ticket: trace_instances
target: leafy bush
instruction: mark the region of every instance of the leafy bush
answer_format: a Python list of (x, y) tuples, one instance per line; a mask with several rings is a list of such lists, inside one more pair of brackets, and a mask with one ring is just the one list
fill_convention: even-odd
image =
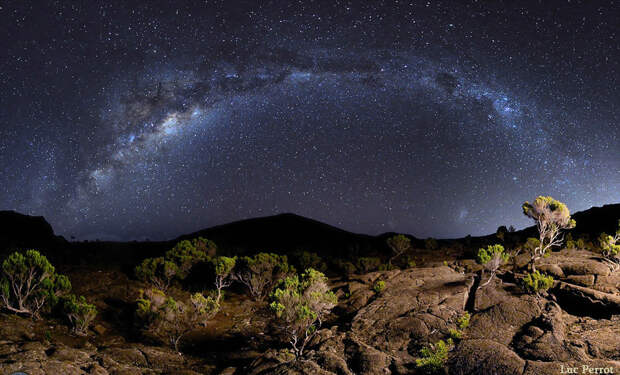
[(494, 245), (489, 245), (487, 249), (481, 248), (478, 250), (477, 259), (476, 259), (478, 263), (484, 265), (485, 268), (490, 274), (488, 281), (481, 285), (481, 287), (485, 286), (491, 282), (500, 266), (507, 262), (509, 258), (509, 254), (505, 253), (503, 245), (496, 244)]
[(381, 265), (381, 259), (377, 257), (359, 257), (356, 262), (356, 266), (357, 270), (361, 273), (366, 273), (378, 270)]
[(534, 220), (537, 226), (539, 234), (539, 245), (534, 248), (530, 253), (531, 258), (530, 262), (533, 272), (536, 270), (535, 265), (536, 260), (548, 254), (554, 246), (559, 246), (563, 243), (562, 230), (574, 228), (576, 223), (571, 217), (570, 212), (566, 205), (548, 196), (539, 196), (533, 203), (525, 202), (522, 206), (524, 215)]
[(271, 295), (272, 301), (270, 307), (277, 319), (277, 324), (284, 332), (292, 347), (293, 352), (297, 358), (303, 355), (304, 348), (316, 333), (322, 323), (324, 317), (337, 303), (337, 298), (327, 285), (327, 279), (324, 274), (313, 269), (308, 269), (300, 276), (296, 275), (288, 277), (281, 281)]
[(377, 293), (381, 293), (385, 288), (386, 284), (385, 281), (382, 280), (376, 281), (373, 286), (373, 290)]
[(466, 313), (457, 319), (457, 324), (460, 329), (466, 329), (469, 325), (471, 316), (470, 318), (470, 316), (469, 312), (464, 312)]
[(169, 343), (176, 351), (179, 351), (179, 343), (183, 336), (201, 325), (206, 325), (207, 321), (213, 317), (218, 311), (220, 306), (214, 298), (206, 297), (200, 293), (193, 293), (188, 304), (175, 300), (158, 289), (150, 289), (146, 291), (142, 291), (140, 297), (137, 301), (137, 307), (136, 314), (142, 321), (145, 333), (153, 336)]
[(400, 256), (406, 252), (411, 246), (411, 242), (409, 238), (402, 234), (398, 234), (389, 238), (386, 242), (394, 254), (389, 260), (388, 263), (391, 265), (392, 260)]
[(463, 335), (463, 332), (457, 329), (452, 328), (452, 329), (449, 330), (449, 335), (452, 340), (458, 340), (462, 339)]
[(74, 332), (79, 335), (86, 335), (90, 325), (97, 315), (97, 310), (95, 306), (87, 302), (84, 296), (78, 297), (72, 294), (64, 298), (63, 310), (73, 327)]
[(579, 238), (576, 242), (576, 248), (579, 249), (585, 249), (586, 247), (586, 240), (583, 238)]
[(528, 274), (522, 279), (522, 283), (524, 288), (528, 293), (535, 294), (539, 295), (545, 292), (553, 286), (554, 280), (553, 276), (548, 276), (539, 272), (540, 271), (535, 271)]
[(286, 256), (282, 256), (270, 253), (259, 253), (252, 257), (241, 257), (236, 263), (234, 274), (234, 279), (239, 281), (247, 287), (252, 298), (258, 301), (262, 301), (279, 281), (295, 271), (293, 267), (288, 264)]
[(166, 291), (174, 278), (182, 280), (188, 276), (191, 270), (197, 263), (206, 261), (211, 257), (215, 255), (216, 247), (213, 242), (201, 237), (190, 240), (184, 240), (179, 242), (171, 249), (166, 252), (164, 257), (150, 258), (145, 259), (141, 264), (136, 267), (134, 271), (137, 278), (142, 281), (149, 283), (158, 289)]
[(71, 291), (71, 283), (67, 277), (56, 273), (55, 269), (43, 254), (31, 249), (24, 253), (14, 252), (2, 262), (2, 268), (0, 274), (0, 298), (3, 306), (11, 312), (28, 314), (35, 317), (39, 317), (39, 311), (46, 306), (51, 307), (58, 303), (59, 297)]
[(177, 276), (181, 279), (186, 278), (193, 266), (198, 263), (209, 259), (209, 257), (215, 256), (216, 250), (216, 246), (213, 242), (202, 237), (199, 237), (194, 239), (181, 241), (165, 253), (165, 259), (177, 265)]
[(158, 257), (156, 258), (150, 258), (144, 259), (140, 265), (135, 268), (135, 275), (139, 280), (150, 283), (160, 290), (166, 291), (170, 285), (174, 277), (178, 274), (179, 268), (174, 262), (166, 260), (162, 257)]
[(453, 344), (452, 339), (448, 339), (445, 343), (442, 339), (436, 343), (422, 349), (421, 350), (421, 358), (416, 359), (416, 366), (428, 374), (433, 374), (442, 373), (448, 358), (448, 353)]
[(327, 272), (327, 266), (325, 262), (316, 253), (307, 251), (297, 250), (291, 254), (292, 264), (297, 268), (301, 270), (312, 268), (321, 272)]

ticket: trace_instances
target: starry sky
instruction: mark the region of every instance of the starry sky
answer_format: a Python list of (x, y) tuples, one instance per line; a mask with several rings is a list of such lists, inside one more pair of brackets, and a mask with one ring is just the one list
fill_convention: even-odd
[(565, 202), (573, 212), (597, 205), (620, 202), (620, 47), (618, 31), (620, 4), (612, 1), (208, 1), (141, 2), (113, 1), (1, 1), (0, 13), (0, 208), (46, 217), (58, 234), (79, 239), (165, 239), (214, 225), (252, 217), (292, 212), (360, 233), (405, 232), (420, 237), (454, 237), (492, 233), (500, 225), (529, 226), (520, 204), (544, 193)]

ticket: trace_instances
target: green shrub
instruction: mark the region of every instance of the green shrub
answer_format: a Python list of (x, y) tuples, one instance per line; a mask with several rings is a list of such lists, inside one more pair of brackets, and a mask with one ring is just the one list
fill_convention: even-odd
[(155, 258), (150, 258), (144, 259), (142, 263), (135, 268), (135, 275), (140, 280), (152, 284), (158, 289), (166, 291), (170, 285), (173, 279), (177, 274), (179, 270), (178, 266), (174, 262), (166, 260), (162, 257)]
[(196, 293), (191, 296), (189, 303), (184, 303), (166, 295), (163, 291), (155, 289), (150, 289), (146, 291), (142, 291), (140, 297), (137, 301), (137, 306), (136, 315), (141, 320), (144, 333), (168, 342), (176, 351), (179, 351), (179, 344), (182, 337), (199, 326), (204, 326), (219, 310), (220, 306), (214, 298), (210, 297), (206, 297), (200, 293)]
[(216, 247), (213, 242), (202, 237), (198, 237), (191, 240), (183, 240), (174, 245), (174, 247), (166, 252), (164, 257), (150, 258), (144, 259), (143, 262), (134, 269), (134, 273), (139, 280), (149, 283), (157, 289), (166, 291), (171, 284), (172, 280), (176, 278), (182, 280), (188, 276), (192, 268), (198, 263), (208, 261), (216, 252)]
[(250, 257), (243, 257), (238, 259), (235, 266), (234, 274), (234, 278), (246, 286), (252, 298), (258, 301), (262, 301), (271, 291), (276, 284), (282, 279), (295, 272), (294, 267), (290, 266), (287, 261), (287, 257), (269, 253), (260, 253)]
[(63, 310), (72, 325), (74, 332), (79, 335), (86, 335), (90, 325), (97, 315), (97, 310), (95, 306), (87, 302), (84, 296), (78, 297), (72, 294), (64, 298)]
[(553, 276), (548, 276), (539, 272), (540, 271), (535, 271), (528, 274), (522, 279), (522, 284), (524, 288), (528, 293), (535, 294), (539, 295), (545, 292), (553, 286), (554, 280)]
[(373, 290), (377, 293), (382, 293), (385, 288), (386, 284), (385, 281), (381, 280), (377, 281), (376, 281), (373, 286)]
[(2, 262), (2, 266), (0, 274), (0, 300), (6, 309), (15, 313), (24, 313), (38, 318), (41, 309), (54, 307), (59, 302), (59, 297), (71, 291), (71, 283), (67, 277), (56, 273), (55, 269), (43, 254), (31, 249), (24, 253), (14, 252)]
[(618, 228), (613, 236), (605, 233), (601, 233), (599, 237), (599, 246), (603, 255), (608, 259), (616, 262), (620, 262), (620, 256), (619, 258), (620, 250), (620, 219), (618, 223)]
[(442, 339), (436, 343), (422, 349), (421, 352), (421, 358), (416, 359), (416, 366), (426, 373), (429, 374), (437, 374), (443, 372), (448, 358), (448, 353), (453, 344), (453, 339), (448, 339), (445, 343)]
[(361, 273), (366, 273), (378, 270), (381, 265), (381, 259), (377, 257), (361, 257), (357, 259), (356, 266), (357, 270)]
[(579, 249), (585, 249), (586, 247), (586, 240), (583, 238), (579, 238), (576, 243), (576, 248)]
[(466, 329), (469, 325), (471, 316), (470, 318), (470, 316), (469, 312), (464, 312), (466, 313), (457, 319), (457, 324), (460, 329)]
[(285, 341), (290, 343), (296, 358), (302, 356), (306, 345), (317, 332), (325, 316), (337, 303), (337, 298), (334, 293), (330, 291), (324, 274), (313, 269), (308, 269), (300, 276), (296, 275), (290, 276), (281, 281), (271, 295), (272, 301), (270, 307), (276, 317), (276, 325), (282, 330), (286, 337)]
[(463, 335), (463, 334), (460, 330), (451, 328), (449, 331), (449, 335), (451, 339), (455, 341), (458, 340), (462, 339)]
[(168, 261), (173, 262), (177, 267), (177, 277), (180, 279), (185, 279), (188, 275), (194, 265), (200, 262), (206, 261), (216, 253), (216, 245), (211, 241), (201, 237), (190, 240), (184, 240), (179, 242), (171, 249), (166, 252), (164, 258)]

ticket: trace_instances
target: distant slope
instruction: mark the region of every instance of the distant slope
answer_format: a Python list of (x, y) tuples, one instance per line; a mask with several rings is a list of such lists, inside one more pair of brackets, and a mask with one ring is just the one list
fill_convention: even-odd
[(51, 225), (41, 216), (32, 216), (26, 215), (12, 211), (0, 211), (0, 251), (16, 248), (53, 248), (67, 242), (61, 237), (55, 235)]
[[(376, 236), (354, 233), (311, 219), (289, 213), (238, 221), (201, 230), (169, 241), (153, 242), (82, 242), (70, 243), (60, 236), (56, 236), (50, 224), (42, 217), (29, 216), (12, 211), (0, 211), (0, 253), (16, 249), (35, 248), (42, 250), (63, 263), (99, 263), (133, 265), (143, 258), (162, 254), (180, 240), (202, 236), (214, 241), (218, 246), (221, 254), (246, 254), (264, 251), (277, 252), (287, 254), (296, 250), (304, 250), (318, 253), (322, 256), (347, 257), (386, 255), (390, 253), (385, 240), (393, 233), (387, 233)], [(594, 208), (572, 214), (578, 225), (572, 230), (574, 239), (587, 234), (594, 241), (601, 232), (612, 233), (616, 230), (620, 216), (620, 204), (612, 204)], [(457, 244), (466, 251), (460, 255), (472, 256), (472, 251), (488, 244), (497, 242), (495, 234), (485, 236), (446, 240), (439, 240), (439, 246), (451, 246)], [(511, 241), (507, 242), (509, 246), (520, 242), (531, 236), (536, 236), (536, 230), (534, 226), (510, 234)], [(424, 248), (424, 241), (409, 235), (415, 248)]]
[(209, 228), (177, 238), (179, 240), (202, 236), (214, 241), (217, 245), (227, 253), (241, 254), (262, 251), (270, 251), (286, 253), (299, 249), (315, 252), (324, 256), (341, 256), (372, 253), (385, 251), (386, 245), (381, 238), (369, 235), (352, 233), (318, 221), (289, 213), (244, 220)]

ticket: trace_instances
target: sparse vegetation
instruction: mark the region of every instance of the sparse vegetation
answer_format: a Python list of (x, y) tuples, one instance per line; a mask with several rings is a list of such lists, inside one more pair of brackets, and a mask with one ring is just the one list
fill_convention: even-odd
[(0, 277), (0, 298), (3, 306), (11, 312), (27, 314), (38, 318), (40, 310), (47, 306), (55, 306), (60, 297), (71, 290), (71, 283), (67, 277), (56, 273), (55, 269), (44, 255), (32, 249), (24, 253), (14, 252), (2, 262), (2, 267)]
[(495, 245), (489, 245), (486, 249), (482, 248), (478, 249), (477, 259), (476, 259), (478, 263), (484, 265), (484, 269), (490, 273), (489, 279), (483, 284), (479, 287), (484, 287), (492, 281), (496, 274), (500, 266), (507, 262), (509, 258), (509, 254), (504, 251), (504, 246), (497, 244)]
[(538, 259), (550, 253), (553, 246), (560, 246), (563, 242), (562, 231), (566, 229), (570, 229), (575, 227), (575, 221), (571, 219), (570, 212), (566, 205), (548, 196), (539, 196), (533, 203), (525, 202), (522, 207), (524, 214), (535, 221), (539, 234), (539, 244), (530, 253), (530, 261), (532, 272), (536, 271), (535, 264)]
[(385, 281), (381, 280), (377, 281), (376, 281), (373, 286), (373, 290), (377, 293), (382, 293), (385, 288), (386, 284)]
[(421, 349), (421, 358), (416, 359), (416, 366), (427, 374), (438, 374), (443, 372), (448, 358), (448, 352), (453, 345), (453, 341), (450, 337), (446, 343), (442, 340)]
[(466, 313), (457, 319), (457, 323), (458, 327), (462, 330), (467, 328), (469, 325), (471, 316), (470, 316), (469, 312), (464, 312)]
[(262, 301), (271, 291), (276, 284), (282, 279), (288, 276), (296, 270), (288, 264), (287, 257), (271, 253), (260, 253), (250, 257), (243, 257), (238, 259), (235, 266), (234, 275), (234, 279), (239, 281), (247, 287), (251, 297), (258, 301)]
[(462, 339), (463, 335), (462, 331), (452, 328), (449, 331), (449, 335), (451, 339), (455, 341), (458, 340)]
[(324, 317), (337, 303), (337, 298), (327, 285), (327, 278), (320, 272), (313, 269), (307, 269), (301, 276), (297, 275), (290, 276), (281, 281), (271, 295), (272, 301), (270, 306), (276, 317), (276, 323), (283, 331), (291, 345), (296, 358), (301, 357), (307, 344), (316, 333), (321, 324)]
[(177, 267), (177, 277), (180, 279), (185, 279), (188, 275), (194, 265), (200, 262), (205, 261), (216, 255), (216, 246), (213, 242), (202, 237), (200, 237), (190, 240), (184, 240), (179, 242), (171, 249), (166, 252), (164, 258), (169, 261), (174, 263)]
[(388, 264), (390, 265), (392, 264), (392, 260), (404, 254), (408, 250), (409, 250), (411, 246), (411, 242), (409, 238), (402, 234), (398, 234), (389, 238), (387, 241), (388, 246), (389, 246), (393, 253), (392, 257), (389, 258)]
[(544, 293), (553, 286), (554, 282), (554, 278), (541, 273), (539, 271), (535, 271), (528, 274), (522, 279), (522, 284), (525, 290), (529, 293), (533, 294), (540, 295)]
[(200, 293), (196, 293), (192, 295), (188, 304), (176, 300), (171, 297), (166, 295), (163, 291), (155, 289), (149, 289), (142, 292), (140, 297), (137, 301), (137, 307), (136, 314), (142, 321), (145, 333), (152, 335), (162, 340), (167, 341), (177, 351), (179, 351), (179, 344), (182, 337), (196, 328), (201, 325), (206, 325), (207, 321), (213, 317), (219, 309), (219, 305), (216, 300), (210, 297), (206, 297)]
[(95, 306), (91, 304), (89, 304), (84, 296), (77, 296), (72, 294), (64, 298), (63, 309), (64, 312), (71, 324), (74, 332), (79, 335), (86, 335), (90, 325), (97, 315), (97, 310)]

